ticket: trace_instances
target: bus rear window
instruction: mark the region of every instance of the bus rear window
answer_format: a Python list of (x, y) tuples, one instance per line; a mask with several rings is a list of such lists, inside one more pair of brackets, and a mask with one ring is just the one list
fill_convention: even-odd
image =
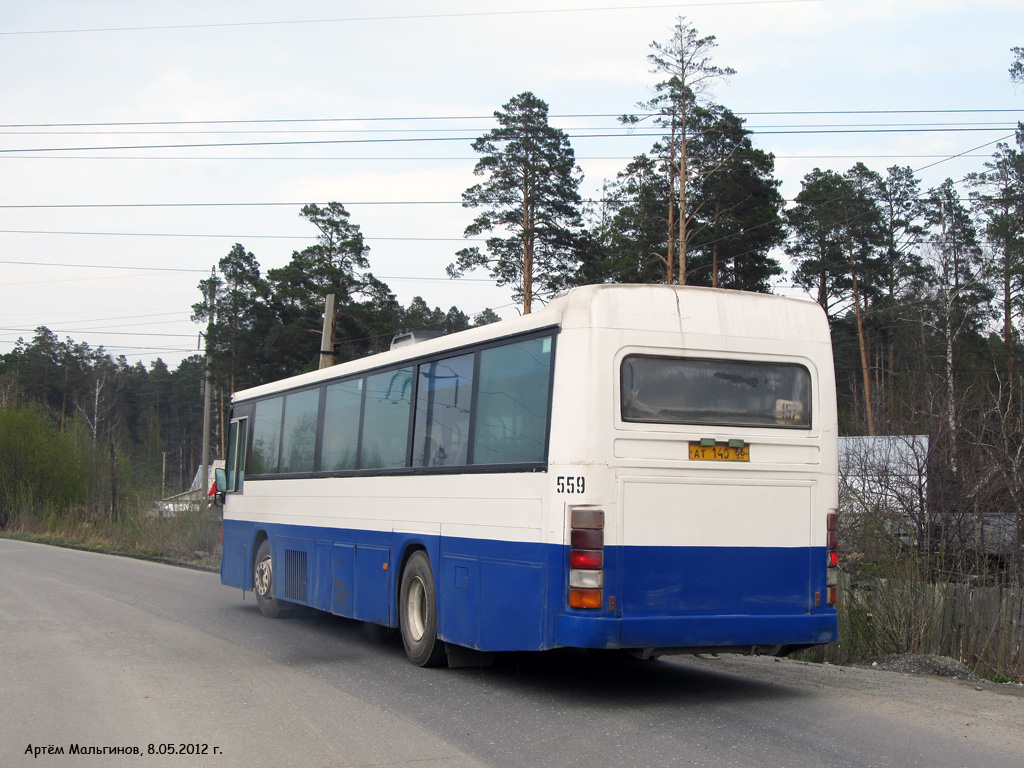
[(810, 429), (810, 373), (805, 367), (796, 364), (677, 358), (635, 355), (624, 358), (621, 369), (621, 418), (627, 422)]

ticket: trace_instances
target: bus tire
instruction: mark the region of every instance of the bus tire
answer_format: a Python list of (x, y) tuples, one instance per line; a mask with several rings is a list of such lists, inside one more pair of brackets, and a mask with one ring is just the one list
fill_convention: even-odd
[(253, 569), (253, 586), (258, 607), (263, 615), (269, 618), (283, 618), (290, 613), (291, 604), (275, 598), (275, 589), (274, 568), (269, 541), (265, 538), (258, 547)]
[(445, 645), (437, 636), (437, 608), (435, 584), (429, 559), (424, 551), (417, 551), (411, 555), (402, 574), (399, 598), (399, 623), (406, 654), (409, 660), (418, 666), (427, 667), (439, 665), (445, 657)]

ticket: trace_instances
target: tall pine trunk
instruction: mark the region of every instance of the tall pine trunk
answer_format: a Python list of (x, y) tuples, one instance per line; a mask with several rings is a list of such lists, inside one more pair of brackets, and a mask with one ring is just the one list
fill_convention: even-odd
[(678, 250), (679, 256), (678, 263), (679, 285), (686, 285), (687, 255), (687, 178), (688, 170), (687, 155), (688, 149), (686, 135), (687, 125), (685, 108), (681, 118), (680, 138), (679, 179), (679, 210), (678, 233)]
[(854, 256), (854, 250), (848, 222), (847, 227), (847, 248), (852, 280), (852, 287), (857, 326), (859, 347), (862, 369), (862, 378), (864, 390), (864, 403), (868, 434), (873, 437), (876, 433), (875, 429), (871, 393), (870, 365), (869, 364), (868, 347), (859, 292), (859, 288)]

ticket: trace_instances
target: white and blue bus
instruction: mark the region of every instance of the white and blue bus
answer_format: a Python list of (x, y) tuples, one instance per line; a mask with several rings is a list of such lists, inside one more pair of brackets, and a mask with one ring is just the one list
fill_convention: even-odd
[(533, 314), (437, 338), (393, 346), (388, 352), (239, 392), (233, 399), (227, 469), (217, 480), (224, 497), (222, 583), (254, 591), (262, 613), (275, 617), (296, 604), (399, 629), (410, 661), (423, 666), (444, 662), (446, 648), (492, 652), (557, 648), (628, 649), (642, 656), (707, 651), (781, 654), (836, 639), (837, 419), (831, 342), (825, 315), (814, 302), (759, 294), (680, 286), (600, 285), (574, 289)]

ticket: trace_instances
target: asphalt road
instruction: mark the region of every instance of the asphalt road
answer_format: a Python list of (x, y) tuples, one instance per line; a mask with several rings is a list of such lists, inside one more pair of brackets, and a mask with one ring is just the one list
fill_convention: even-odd
[[(399, 637), (354, 622), (308, 611), (288, 620), (263, 619), (250, 596), (220, 585), (217, 575), (128, 559), (0, 539), (0, 766), (202, 765), (207, 766), (406, 766), (421, 768), (580, 766), (584, 768), (666, 766), (1014, 766), (1024, 765), (1024, 692), (1021, 688), (761, 658), (734, 657), (631, 661), (572, 652), (499, 655), (495, 667), (423, 670), (405, 662)], [(101, 754), (108, 747), (137, 748), (141, 756)], [(45, 754), (48, 747), (63, 748), (64, 754)]]

